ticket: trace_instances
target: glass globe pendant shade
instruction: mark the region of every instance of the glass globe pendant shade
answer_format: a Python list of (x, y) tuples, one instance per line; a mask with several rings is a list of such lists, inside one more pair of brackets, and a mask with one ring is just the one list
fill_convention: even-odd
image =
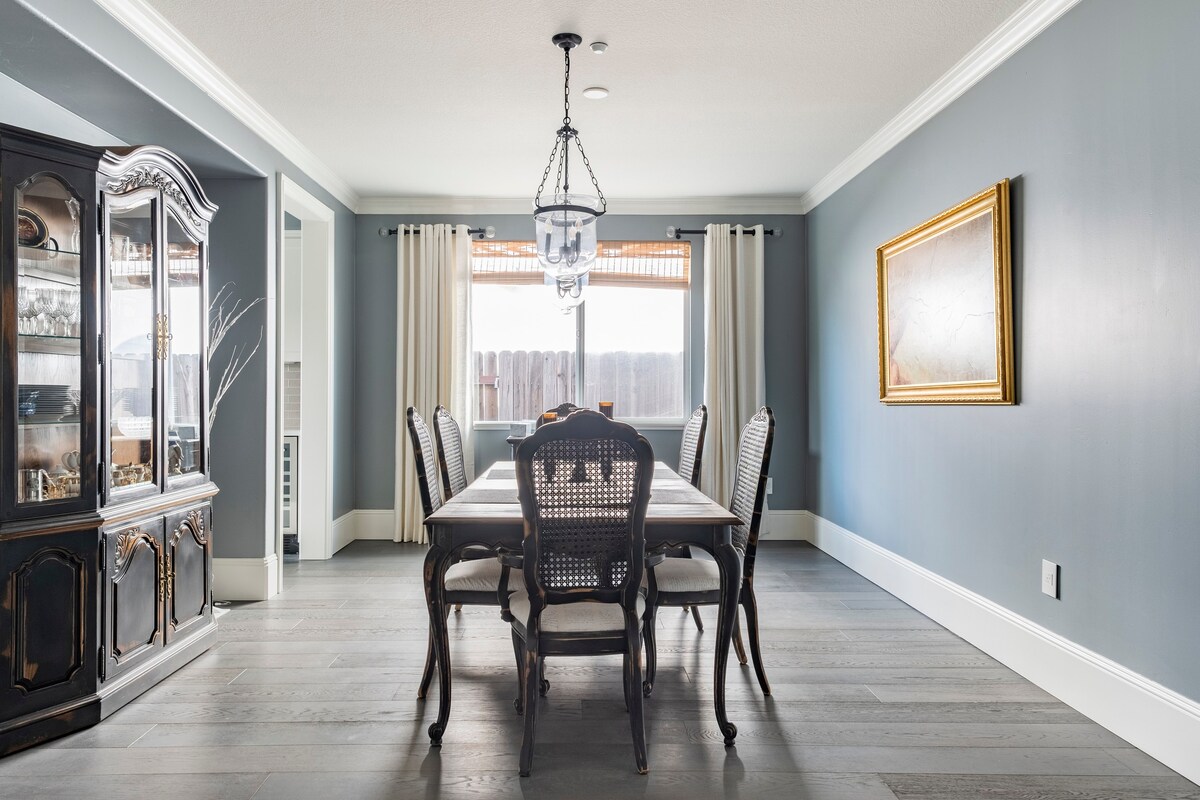
[(601, 206), (600, 198), (591, 195), (559, 193), (553, 196), (553, 203), (538, 207), (535, 213), (535, 238), (539, 262), (550, 278), (581, 276), (589, 271), (597, 253), (597, 212)]
[(583, 290), (589, 281), (587, 273), (576, 276), (569, 276), (553, 278), (547, 274), (544, 279), (546, 284), (551, 287), (554, 302), (563, 314), (568, 314), (575, 310), (583, 301)]

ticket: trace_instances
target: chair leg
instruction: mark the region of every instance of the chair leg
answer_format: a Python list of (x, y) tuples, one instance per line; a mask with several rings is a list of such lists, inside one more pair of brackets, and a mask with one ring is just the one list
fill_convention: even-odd
[(525, 701), (524, 654), (524, 643), (514, 627), (511, 632), (513, 647), (516, 661), (518, 684), (518, 695), (514, 701), (514, 705), (517, 715), (523, 715)]
[(631, 656), (628, 652), (623, 655), (622, 672), (623, 693), (624, 695), (626, 712), (630, 713), (632, 706), (630, 681), (632, 673), (630, 667), (630, 660)]
[(771, 689), (765, 671), (763, 663), (760, 642), (757, 604), (752, 585), (748, 584), (742, 588), (741, 602), (745, 609), (749, 642), (754, 667), (757, 678), (764, 695), (771, 696)]
[(740, 616), (735, 608), (735, 612), (733, 628), (733, 643), (740, 664), (747, 665), (747, 657), (740, 630)]
[(646, 610), (642, 633), (644, 641), (646, 665), (642, 688), (643, 695), (647, 697), (651, 695), (656, 674), (656, 606), (648, 605)]
[(525, 678), (523, 695), (526, 700), (523, 711), (524, 719), (524, 730), (519, 769), (520, 776), (525, 777), (530, 776), (533, 760), (534, 738), (538, 700), (538, 677), (539, 673), (536, 634), (532, 631), (527, 634), (529, 638), (525, 645), (522, 670)]
[(633, 740), (636, 766), (639, 774), (646, 774), (648, 770), (648, 763), (645, 732), (642, 694), (636, 690), (642, 682), (641, 659), (640, 647), (641, 641), (637, 630), (636, 623), (631, 625), (627, 615), (626, 634), (628, 651), (625, 661), (628, 674), (625, 682), (632, 688), (628, 693), (630, 708), (630, 723)]
[(545, 679), (545, 657), (539, 657), (539, 692), (540, 696), (544, 696), (548, 693), (550, 686), (549, 681)]
[(690, 609), (697, 628), (700, 632), (704, 632), (704, 625), (697, 606), (693, 604)]
[(436, 655), (434, 647), (433, 634), (432, 630), (428, 634), (427, 653), (426, 660), (418, 690), (417, 698), (422, 700), (425, 699), (435, 671), (436, 665)]
[(461, 613), (462, 609), (462, 604), (460, 603), (455, 605), (454, 609), (455, 613)]

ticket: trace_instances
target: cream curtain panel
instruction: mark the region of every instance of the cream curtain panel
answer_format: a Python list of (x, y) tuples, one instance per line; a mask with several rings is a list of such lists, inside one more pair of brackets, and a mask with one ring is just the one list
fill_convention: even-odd
[[(433, 429), (433, 411), (439, 403), (447, 406), (462, 429), (465, 461), (469, 478), (473, 471), (473, 381), (470, 369), (470, 289), (471, 285), (470, 240), (466, 225), (440, 225), (400, 226), (397, 234), (398, 252), (396, 399), (395, 541), (427, 542), (411, 444), (405, 415), (407, 407), (414, 406)], [(427, 465), (433, 480), (437, 480), (437, 464)]]
[(724, 224), (706, 225), (704, 261), (705, 345), (704, 398), (710, 416), (703, 459), (702, 488), (705, 494), (727, 505), (736, 467), (738, 439), (742, 427), (765, 401), (764, 318), (764, 236), (762, 225), (746, 228)]

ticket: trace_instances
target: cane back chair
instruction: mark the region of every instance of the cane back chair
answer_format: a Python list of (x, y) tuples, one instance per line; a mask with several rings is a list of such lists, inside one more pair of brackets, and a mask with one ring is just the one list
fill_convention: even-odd
[[(499, 606), (503, 609), (507, 602), (508, 567), (503, 566), (494, 558), (473, 558), (458, 561), (447, 569), (441, 586), (436, 589), (444, 594), (447, 605), (472, 605)], [(445, 502), (436, 476), (432, 471), (434, 460), (434, 444), (427, 425), (414, 407), (408, 407), (406, 414), (407, 425), (413, 448), (416, 474), (423, 512), (426, 518), (440, 508)], [(425, 698), (435, 670), (436, 662), (432, 630), (430, 630), (427, 647), (427, 657), (418, 690), (418, 698)]]
[(570, 402), (564, 402), (554, 408), (549, 409), (538, 417), (535, 424), (535, 428), (541, 428), (547, 421), (546, 414), (551, 413), (555, 414), (558, 421), (562, 420), (567, 416), (575, 411), (579, 410), (579, 407)]
[(708, 418), (707, 406), (701, 403), (692, 413), (683, 430), (680, 452), (678, 474), (696, 488), (700, 485), (703, 450)]
[(524, 520), (524, 536), (520, 560), (524, 581), (509, 598), (512, 635), (521, 691), (517, 704), (524, 716), (524, 733), (520, 759), (520, 775), (528, 775), (532, 767), (539, 689), (545, 689), (543, 667), (546, 657), (624, 654), (623, 674), (638, 773), (648, 771), (641, 691), (641, 627), (647, 604), (640, 588), (645, 564), (644, 525), (654, 467), (652, 447), (632, 426), (610, 420), (594, 410), (578, 410), (562, 422), (539, 429), (518, 446), (516, 465), (517, 487)]
[[(758, 614), (753, 582), (756, 551), (761, 523), (775, 423), (772, 410), (764, 405), (747, 423), (741, 432), (730, 510), (744, 522), (731, 529), (733, 544), (743, 555), (743, 572), (739, 603), (745, 613), (751, 653), (757, 678), (764, 695), (772, 694), (763, 664), (759, 636)], [(707, 605), (719, 604), (721, 599), (719, 568), (714, 561), (698, 559), (669, 558), (647, 567), (648, 603), (649, 608), (644, 629), (647, 658), (645, 693), (649, 694), (653, 686), (656, 667), (654, 629), (656, 609), (660, 606)], [(746, 654), (735, 626), (735, 647), (740, 663), (747, 664)]]

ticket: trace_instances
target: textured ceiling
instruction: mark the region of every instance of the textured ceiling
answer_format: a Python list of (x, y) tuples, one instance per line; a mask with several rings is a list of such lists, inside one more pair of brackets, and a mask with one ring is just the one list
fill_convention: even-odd
[[(554, 32), (575, 31), (585, 40), (573, 59), (573, 117), (606, 195), (624, 198), (679, 198), (752, 195), (799, 195), (813, 185), (961, 58), (1022, 4), (1019, 0), (774, 0), (737, 4), (715, 0), (606, 0), (602, 2), (459, 0), (438, 3), (371, 0), (149, 0), (154, 7), (361, 196), (532, 197), (561, 119), (562, 54), (549, 43)], [(604, 101), (585, 100), (578, 92), (588, 85), (604, 85), (613, 93)], [(609, 42), (608, 54), (596, 57), (585, 46), (596, 39)]]

